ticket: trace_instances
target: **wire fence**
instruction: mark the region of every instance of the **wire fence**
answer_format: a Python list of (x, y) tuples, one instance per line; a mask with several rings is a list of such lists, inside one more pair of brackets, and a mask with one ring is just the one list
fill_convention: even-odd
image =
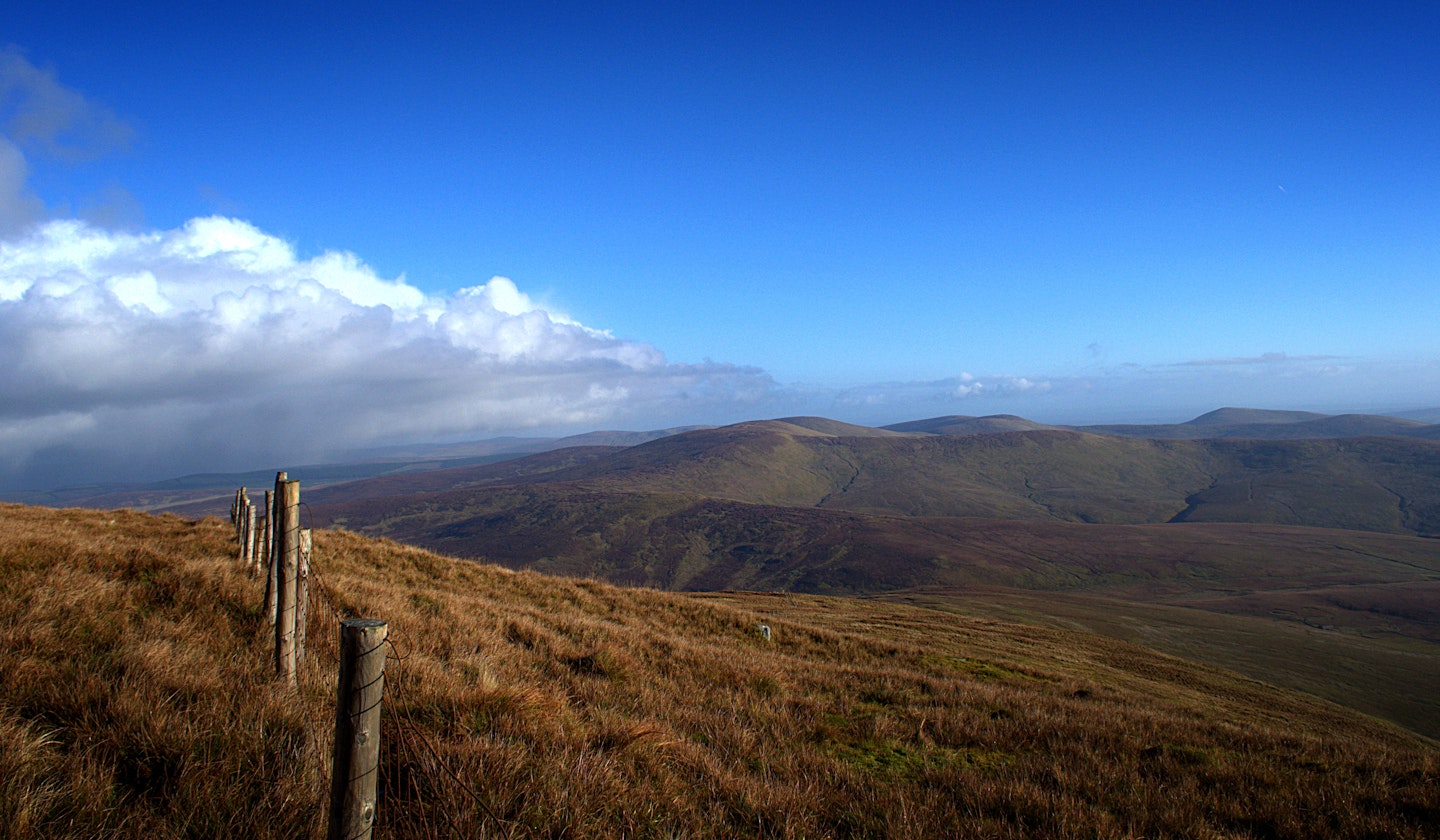
[[(385, 642), (383, 723), (377, 809), (375, 826), (389, 836), (427, 838), (476, 836), (475, 831), (455, 824), (455, 802), (468, 802), (483, 819), (481, 833), (491, 826), (497, 836), (510, 840), (518, 823), (501, 817), (489, 801), (447, 759), (431, 733), (414, 716), (418, 704), (412, 702), (410, 680), (405, 666), (412, 649), (404, 634), (392, 625)], [(292, 600), (303, 613), (305, 600), (311, 608), (304, 623), (338, 628), (345, 620), (361, 617), (344, 605), (331, 580), (322, 542), (311, 540), (307, 570), (299, 572), (306, 594)], [(342, 662), (338, 632), (310, 636), (298, 620), (295, 627), (302, 640), (304, 656), (327, 666), (311, 670), (334, 674)], [(314, 535), (314, 512), (303, 501), (300, 505), (309, 521), (310, 529), (301, 528), (301, 516), (294, 516), (284, 536), (298, 544), (303, 529)], [(322, 696), (334, 690), (335, 682), (306, 683), (304, 668), (295, 668), (301, 693)], [(256, 551), (253, 568), (263, 562), (273, 567), (264, 571), (273, 580), (279, 534), (271, 543), (272, 555), (262, 558)], [(322, 763), (325, 797), (317, 806), (328, 807), (331, 767)], [(323, 728), (314, 736), (321, 756), (326, 738)], [(275, 518), (279, 503), (266, 514)], [(284, 614), (276, 613), (277, 624)]]

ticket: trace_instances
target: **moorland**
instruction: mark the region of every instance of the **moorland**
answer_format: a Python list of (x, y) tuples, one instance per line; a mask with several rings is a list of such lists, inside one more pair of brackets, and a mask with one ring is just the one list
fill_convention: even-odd
[(0, 669), (0, 836), (315, 836), (322, 828), (337, 616), (381, 615), (395, 626), (393, 718), (381, 774), (390, 836), (633, 837), (1425, 836), (1439, 818), (1436, 739), (1440, 737), (1440, 447), (1435, 425), (1395, 418), (1224, 409), (1172, 426), (1053, 427), (1012, 416), (940, 417), (876, 429), (807, 416), (712, 427), (377, 450), (354, 462), (298, 468), (327, 608), (311, 616), (316, 656), (304, 666), (298, 699), (270, 678), (260, 586), (236, 568), (225, 511), (236, 485), (266, 486), (274, 472), (193, 476), (145, 485), (51, 490), (32, 500), (110, 510), (0, 507), (5, 641)]
[(273, 636), (261, 610), (264, 581), (241, 570), (229, 522), (132, 512), (7, 506), (0, 512), (0, 837), (321, 837), (334, 715), (335, 619), (348, 614), (384, 618), (392, 628), (381, 733), (377, 835), (390, 837), (631, 838), (1088, 837), (1426, 838), (1440, 822), (1440, 749), (1430, 739), (1344, 707), (1093, 633), (969, 616), (892, 602), (788, 593), (677, 593), (511, 570), (343, 531), (316, 531), (313, 562), (317, 598), (297, 689), (274, 678)]
[[(680, 591), (751, 590), (850, 596), (1100, 633), (1312, 693), (1440, 738), (1440, 480), (1440, 426), (1413, 419), (1225, 408), (1173, 425), (1056, 427), (1012, 416), (932, 418), (876, 429), (809, 417), (650, 432), (605, 432), (555, 440), (503, 440), (373, 451), (354, 463), (291, 469), (304, 484), (309, 516), (316, 523), (515, 568)], [(191, 477), (86, 496), (80, 488), (61, 493), (70, 503), (222, 515), (236, 484), (265, 485), (274, 475), (257, 473)]]

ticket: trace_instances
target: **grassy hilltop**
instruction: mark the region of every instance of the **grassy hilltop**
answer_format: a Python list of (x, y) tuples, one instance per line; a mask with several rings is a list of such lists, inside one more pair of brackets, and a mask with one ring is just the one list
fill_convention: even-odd
[(809, 596), (726, 593), (685, 595), (502, 570), (346, 533), (317, 532), (314, 562), (330, 598), (318, 597), (298, 696), (273, 681), (260, 605), (262, 584), (235, 569), (228, 524), (130, 513), (0, 507), (0, 837), (316, 837), (322, 833), (335, 668), (334, 609), (389, 620), (394, 640), (382, 741), (379, 836), (556, 837), (1425, 837), (1440, 823), (1440, 752), (1435, 743), (1359, 714), (1218, 670), (1091, 634), (958, 616), (901, 605)]

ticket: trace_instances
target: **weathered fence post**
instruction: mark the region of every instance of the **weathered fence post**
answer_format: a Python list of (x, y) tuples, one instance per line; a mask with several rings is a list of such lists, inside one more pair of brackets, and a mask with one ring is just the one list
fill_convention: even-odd
[(247, 572), (252, 578), (257, 576), (261, 561), (261, 553), (263, 542), (260, 530), (262, 526), (261, 513), (257, 505), (252, 502), (250, 506), (249, 520), (250, 524), (249, 561)]
[(247, 500), (241, 513), (240, 562), (245, 572), (253, 577), (254, 550), (256, 518), (256, 512), (255, 505)]
[(304, 661), (306, 644), (308, 617), (308, 586), (313, 545), (312, 529), (300, 529), (299, 534), (298, 565), (296, 583), (296, 616), (295, 639), (295, 657), (297, 664)]
[(260, 512), (261, 530), (259, 537), (261, 541), (259, 553), (256, 562), (258, 567), (262, 564), (268, 565), (273, 547), (273, 519), (271, 514), (273, 506), (273, 490), (265, 490), (264, 495), (264, 509)]
[(261, 567), (269, 555), (271, 539), (270, 532), (270, 519), (268, 514), (271, 503), (271, 491), (266, 491), (265, 496), (266, 501), (263, 507), (257, 506), (257, 548), (256, 563), (257, 569)]
[(287, 472), (281, 471), (277, 473), (275, 491), (266, 491), (266, 498), (268, 514), (267, 525), (268, 548), (265, 554), (265, 560), (267, 568), (267, 579), (265, 595), (265, 615), (267, 622), (273, 625), (276, 620), (277, 596), (276, 584), (277, 532), (280, 489), (287, 479)]
[(249, 502), (246, 486), (240, 486), (232, 506), (232, 521), (235, 527), (236, 540), (238, 545), (244, 537), (245, 510)]
[(277, 675), (293, 686), (296, 682), (296, 655), (295, 640), (298, 566), (299, 562), (299, 482), (286, 480), (281, 486), (277, 499), (278, 515), (276, 525), (276, 583), (277, 601), (275, 645), (275, 665)]
[(375, 820), (381, 710), (384, 688), (385, 642), (389, 626), (382, 620), (358, 618), (342, 620), (340, 630), (340, 669), (338, 678), (328, 840), (370, 840)]

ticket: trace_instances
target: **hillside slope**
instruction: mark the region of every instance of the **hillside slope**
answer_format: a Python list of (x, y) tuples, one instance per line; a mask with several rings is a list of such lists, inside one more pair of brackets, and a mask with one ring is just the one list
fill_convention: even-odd
[(392, 498), (315, 508), (317, 523), (354, 529), (451, 554), (558, 573), (605, 576), (617, 582), (679, 590), (743, 588), (848, 595), (874, 593), (926, 584), (1018, 586), (1052, 590), (1101, 588), (1118, 592), (1141, 586), (1152, 596), (1165, 585), (1176, 591), (1251, 592), (1306, 585), (1440, 581), (1440, 543), (1408, 536), (1283, 526), (1218, 524), (1104, 525), (971, 518), (899, 517), (738, 502), (683, 495), (601, 492), (574, 486), (487, 487), (418, 497), (398, 506)]
[(1405, 535), (1262, 524), (1198, 523), (1107, 525), (1038, 520), (887, 516), (805, 507), (755, 504), (693, 495), (619, 492), (564, 482), (493, 486), (400, 498), (374, 498), (342, 505), (314, 504), (316, 521), (518, 568), (599, 578), (618, 583), (695, 591), (734, 588), (849, 595), (894, 595), (911, 590), (924, 591), (929, 605), (975, 607), (969, 589), (1004, 589), (1037, 603), (1064, 604), (1058, 593), (1089, 595), (1076, 603), (1093, 613), (1075, 625), (1132, 639), (1319, 694), (1440, 738), (1440, 541)]
[(1440, 820), (1440, 753), (1434, 744), (1333, 706), (1101, 637), (960, 617), (900, 606), (786, 596), (685, 596), (504, 571), (342, 533), (318, 532), (314, 567), (325, 588), (310, 619), (311, 650), (297, 696), (269, 679), (260, 585), (233, 568), (228, 525), (122, 512), (52, 511), (6, 505), (0, 544), (0, 822), (9, 837), (190, 836), (317, 837), (321, 832), (331, 725), (336, 611), (385, 618), (396, 644), (388, 666), (377, 825), (384, 836), (630, 837), (1058, 837), (1089, 836), (1424, 837)]

